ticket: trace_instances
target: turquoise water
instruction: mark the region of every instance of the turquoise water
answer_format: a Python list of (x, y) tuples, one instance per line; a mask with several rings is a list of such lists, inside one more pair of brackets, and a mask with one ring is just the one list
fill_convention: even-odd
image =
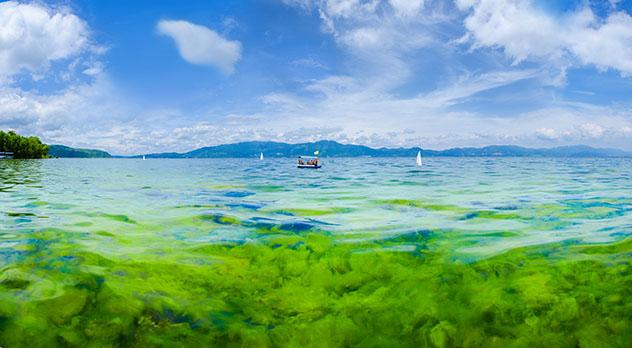
[[(534, 264), (585, 259), (590, 247), (613, 246), (616, 250), (592, 266), (605, 267), (615, 259), (626, 267), (619, 271), (621, 283), (609, 284), (621, 297), (629, 294), (630, 253), (626, 239), (632, 232), (632, 159), (466, 158), (427, 158), (423, 167), (414, 167), (414, 158), (325, 159), (322, 170), (298, 170), (293, 159), (163, 159), (56, 159), (32, 161), (0, 160), (0, 277), (2, 346), (23, 345), (36, 334), (42, 344), (83, 345), (90, 341), (108, 345), (158, 345), (187, 344), (290, 345), (314, 345), (318, 341), (299, 335), (300, 330), (319, 331), (319, 321), (343, 313), (356, 334), (340, 333), (341, 341), (330, 341), (331, 345), (370, 345), (366, 333), (376, 331), (341, 309), (351, 292), (363, 304), (375, 295), (377, 283), (423, 288), (460, 266), (470, 272), (485, 264), (503, 263), (528, 249)], [(511, 327), (518, 331), (483, 331), (470, 346), (519, 344), (528, 321), (572, 297), (577, 314), (568, 320), (580, 322), (579, 315), (597, 315), (597, 310), (584, 307), (575, 293), (549, 278), (529, 280), (551, 290), (551, 300), (520, 298), (520, 285), (511, 287), (519, 289), (507, 306), (525, 309), (510, 322), (493, 322), (494, 327)], [(375, 310), (384, 326), (411, 325), (408, 330), (380, 333), (374, 343), (411, 345), (466, 346), (465, 327), (476, 327), (475, 320), (464, 324), (437, 306), (423, 324), (394, 323), (384, 311)], [(324, 246), (317, 261), (327, 263), (333, 278), (344, 273), (331, 264), (335, 258), (363, 276), (358, 289), (313, 294), (329, 287), (300, 277), (321, 272), (310, 262), (289, 268), (289, 260), (314, 258), (318, 250), (313, 240)], [(594, 336), (566, 327), (554, 332), (574, 339), (551, 338), (555, 343), (571, 346), (607, 335), (615, 346), (629, 343), (631, 308), (627, 300), (613, 300), (619, 326), (595, 329)], [(366, 276), (364, 265), (405, 265), (412, 274), (396, 281), (390, 276)], [(437, 260), (451, 271), (438, 271), (430, 281), (416, 278)], [(407, 307), (409, 294), (396, 294), (389, 315), (398, 315), (398, 306)], [(258, 276), (272, 263), (283, 286)], [(231, 331), (227, 323), (256, 331), (256, 340)], [(132, 311), (114, 309), (103, 297), (106, 292)], [(258, 290), (246, 293), (243, 277), (251, 277)], [(262, 318), (245, 310), (259, 306), (271, 316)], [(269, 300), (271, 295), (297, 299), (296, 303)], [(487, 276), (468, 280), (467, 284), (487, 284)], [(293, 292), (281, 292), (291, 279), (297, 281)], [(280, 338), (279, 326), (298, 325)], [(493, 287), (509, 286), (503, 274)], [(80, 301), (69, 309), (57, 302)], [(225, 288), (217, 288), (216, 282), (235, 281)], [(353, 260), (358, 257), (367, 258), (355, 269)], [(445, 300), (463, 305), (478, 301)], [(453, 288), (464, 289), (466, 276)], [(118, 327), (114, 330), (98, 331), (109, 324)], [(220, 272), (218, 264), (233, 266)], [(91, 322), (99, 322), (99, 330), (91, 328)], [(534, 276), (533, 269), (520, 277)], [(187, 332), (174, 336), (175, 329)]]
[[(78, 159), (14, 162), (0, 162), (2, 179), (0, 205), (4, 213), (0, 218), (4, 231), (3, 246), (27, 241), (29, 231), (49, 227), (71, 230), (83, 234), (105, 229), (117, 234), (145, 240), (142, 252), (156, 252), (169, 241), (175, 243), (207, 243), (250, 240), (259, 236), (257, 229), (262, 226), (272, 226), (298, 232), (310, 229), (323, 231), (349, 243), (367, 239), (379, 240), (414, 232), (430, 231), (450, 235), (454, 253), (486, 257), (515, 247), (567, 240), (586, 242), (607, 242), (624, 238), (632, 232), (632, 161), (625, 159), (540, 159), (432, 158), (419, 170), (410, 159), (328, 159), (323, 170), (297, 170), (292, 159), (273, 159), (262, 162), (236, 159), (186, 160), (88, 160)], [(241, 223), (231, 224), (208, 221), (194, 226), (189, 220), (203, 215), (235, 218)], [(98, 250), (109, 253), (128, 252), (117, 247), (93, 245)], [(400, 245), (400, 249), (412, 249), (415, 245)], [(86, 243), (96, 242), (77, 234)], [(140, 233), (149, 228), (152, 233)]]

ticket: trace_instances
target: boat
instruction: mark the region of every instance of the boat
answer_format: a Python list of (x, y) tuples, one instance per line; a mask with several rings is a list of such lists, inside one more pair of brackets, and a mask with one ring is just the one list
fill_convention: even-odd
[(418, 151), (418, 153), (416, 159), (416, 165), (418, 166), (422, 166), (422, 160), (421, 151)]
[(142, 157), (142, 160), (146, 160), (146, 158), (144, 154)]
[(317, 156), (299, 156), (297, 166), (298, 168), (302, 168), (317, 169), (322, 167), (320, 160)]
[(259, 160), (264, 160), (264, 156), (262, 152), (261, 151), (259, 158)]

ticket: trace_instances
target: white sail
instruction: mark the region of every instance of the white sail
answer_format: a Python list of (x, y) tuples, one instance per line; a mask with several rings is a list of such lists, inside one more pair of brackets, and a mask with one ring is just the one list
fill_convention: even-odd
[(259, 159), (262, 160), (264, 159), (264, 156), (262, 152), (261, 151)]
[(144, 161), (146, 159), (145, 155), (143, 155), (142, 158)]
[(422, 166), (422, 160), (421, 153), (419, 150), (416, 158), (416, 165), (418, 166)]

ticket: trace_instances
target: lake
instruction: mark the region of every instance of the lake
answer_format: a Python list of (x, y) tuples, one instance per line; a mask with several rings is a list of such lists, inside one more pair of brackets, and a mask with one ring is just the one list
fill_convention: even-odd
[(98, 159), (0, 160), (0, 345), (123, 346), (233, 345), (242, 346), (524, 346), (528, 345), (579, 346), (632, 346), (632, 166), (632, 159), (474, 158), (428, 158), (422, 167), (414, 166), (415, 158), (325, 158), (322, 170), (296, 169), (294, 159)]

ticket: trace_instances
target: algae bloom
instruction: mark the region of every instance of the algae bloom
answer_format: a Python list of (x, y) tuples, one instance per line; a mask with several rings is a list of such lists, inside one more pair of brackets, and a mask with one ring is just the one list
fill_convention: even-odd
[[(373, 160), (351, 167), (348, 160), (328, 162), (327, 171), (296, 174), (291, 161), (286, 167), (280, 159), (274, 176), (258, 163), (246, 169), (239, 160), (178, 160), (150, 161), (110, 160), (0, 161), (0, 346), (143, 347), (152, 346), (341, 347), (628, 347), (632, 345), (632, 212), (630, 160), (532, 160), (528, 167), (513, 159), (503, 159), (490, 163), (458, 159), (437, 159), (418, 171), (394, 160)], [(580, 182), (573, 180), (579, 168), (592, 168)]]

